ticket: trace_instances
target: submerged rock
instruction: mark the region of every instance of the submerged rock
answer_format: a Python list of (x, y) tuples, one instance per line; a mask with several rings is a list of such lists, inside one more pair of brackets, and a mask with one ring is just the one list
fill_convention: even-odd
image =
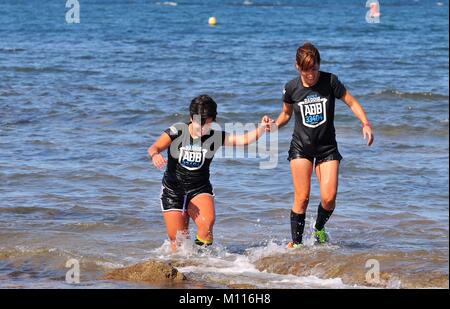
[(181, 282), (187, 279), (186, 277), (169, 263), (162, 262), (149, 260), (149, 261), (144, 262), (121, 268), (115, 269), (104, 275), (103, 279), (108, 280), (118, 280), (139, 282), (150, 283), (160, 283)]

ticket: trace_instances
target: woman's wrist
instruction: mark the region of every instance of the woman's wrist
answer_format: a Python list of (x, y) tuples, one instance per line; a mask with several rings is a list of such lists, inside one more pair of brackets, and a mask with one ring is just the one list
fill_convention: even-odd
[(150, 159), (153, 159), (154, 156), (160, 153), (156, 151), (157, 152), (152, 153), (154, 154), (150, 154), (149, 153)]
[(265, 130), (266, 124), (262, 122), (261, 122), (257, 128), (257, 131), (260, 132)]
[(366, 126), (371, 128), (371, 124), (367, 121), (366, 122), (362, 122), (362, 126), (363, 128), (366, 127)]

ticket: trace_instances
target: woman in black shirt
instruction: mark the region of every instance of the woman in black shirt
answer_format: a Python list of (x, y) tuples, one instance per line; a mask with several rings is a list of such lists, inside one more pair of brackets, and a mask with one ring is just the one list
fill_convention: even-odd
[(320, 71), (320, 54), (316, 47), (310, 43), (306, 43), (298, 48), (296, 56), (296, 67), (300, 75), (287, 83), (284, 88), (282, 97), (283, 103), (282, 111), (275, 122), (276, 127), (281, 128), (289, 121), (293, 113), (295, 114), (295, 126), (289, 151), (289, 158), (294, 188), (294, 201), (290, 216), (291, 224), (292, 241), (287, 246), (296, 247), (301, 244), (305, 221), (305, 213), (308, 205), (310, 193), (310, 181), (314, 165), (320, 187), (321, 201), (318, 207), (318, 212), (314, 231), (316, 240), (320, 243), (326, 242), (328, 238), (324, 226), (334, 210), (338, 184), (338, 177), (339, 163), (342, 158), (338, 150), (335, 135), (334, 120), (335, 98), (340, 99), (346, 103), (361, 123), (363, 136), (369, 146), (373, 143), (372, 129), (363, 109), (357, 101), (334, 74)]
[[(190, 114), (190, 122), (176, 124), (166, 129), (154, 144), (147, 151), (155, 167), (161, 169), (167, 162), (167, 167), (163, 177), (161, 191), (161, 207), (168, 235), (171, 242), (172, 250), (176, 249), (176, 237), (178, 232), (187, 236), (188, 230), (189, 218), (193, 219), (197, 227), (196, 244), (201, 245), (211, 245), (213, 240), (213, 227), (215, 219), (214, 198), (213, 188), (209, 180), (210, 176), (209, 167), (215, 153), (221, 146), (238, 145), (245, 145), (255, 142), (268, 128), (268, 124), (273, 121), (268, 116), (263, 117), (259, 126), (254, 130), (241, 135), (224, 133), (224, 131), (212, 129), (217, 115), (217, 105), (212, 98), (206, 95), (200, 95), (192, 100), (189, 108)], [(166, 160), (160, 153), (167, 149), (168, 159)]]

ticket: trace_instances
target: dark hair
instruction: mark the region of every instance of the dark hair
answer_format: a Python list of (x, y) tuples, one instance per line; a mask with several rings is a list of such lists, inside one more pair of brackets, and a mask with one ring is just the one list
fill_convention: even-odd
[(196, 115), (200, 115), (202, 122), (203, 123), (205, 119), (212, 117), (213, 121), (217, 120), (216, 119), (217, 113), (217, 106), (216, 102), (209, 96), (204, 94), (196, 97), (191, 101), (189, 109), (190, 115), (191, 119), (192, 118)]
[(311, 70), (316, 64), (320, 65), (320, 54), (318, 50), (312, 43), (308, 42), (307, 42), (302, 45), (303, 46), (298, 47), (296, 55), (296, 62), (301, 71), (306, 71)]

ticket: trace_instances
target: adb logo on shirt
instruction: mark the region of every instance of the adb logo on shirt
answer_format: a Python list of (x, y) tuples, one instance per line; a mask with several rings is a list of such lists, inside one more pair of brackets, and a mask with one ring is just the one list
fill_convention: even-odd
[(315, 128), (326, 122), (326, 106), (327, 98), (322, 98), (317, 95), (310, 95), (303, 100), (297, 103), (301, 111), (303, 124), (308, 127)]
[(207, 150), (208, 149), (203, 149), (199, 146), (195, 145), (186, 145), (188, 146), (180, 147), (180, 152), (178, 162), (184, 167), (189, 170), (196, 170), (201, 168), (204, 163)]

